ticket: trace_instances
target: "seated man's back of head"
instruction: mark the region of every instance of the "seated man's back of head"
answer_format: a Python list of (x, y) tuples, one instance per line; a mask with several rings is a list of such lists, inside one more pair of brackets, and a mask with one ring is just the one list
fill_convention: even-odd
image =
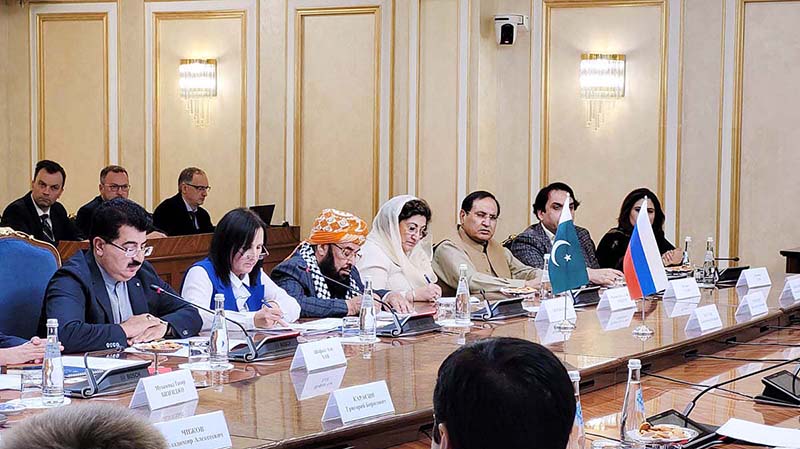
[(510, 338), (497, 338), (481, 340), (461, 348), (449, 356), (440, 367), (433, 400), (435, 420), (434, 425), (434, 447), (453, 449), (504, 448), (565, 449), (576, 413), (573, 387), (566, 370), (558, 359), (545, 347), (525, 340)]

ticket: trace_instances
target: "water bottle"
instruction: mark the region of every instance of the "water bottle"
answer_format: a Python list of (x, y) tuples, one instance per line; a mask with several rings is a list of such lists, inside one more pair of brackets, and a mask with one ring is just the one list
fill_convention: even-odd
[(690, 253), (690, 244), (692, 240), (691, 236), (686, 236), (684, 243), (683, 255), (681, 265), (685, 267), (691, 266)]
[(211, 370), (224, 370), (228, 368), (229, 364), (228, 360), (229, 342), (227, 327), (227, 322), (225, 318), (224, 305), (224, 294), (214, 294), (215, 315), (212, 322), (209, 351), (209, 359)]
[(550, 253), (544, 255), (544, 260), (542, 278), (540, 286), (540, 299), (543, 300), (552, 299), (552, 287), (550, 282), (549, 273), (549, 267)]
[(470, 295), (467, 277), (467, 264), (459, 264), (459, 280), (456, 294), (455, 309), (455, 325), (471, 325), (470, 304)]
[(585, 445), (584, 419), (582, 413), (582, 409), (580, 399), (580, 375), (579, 371), (568, 371), (568, 374), (573, 384), (575, 401), (576, 405), (574, 422), (567, 448), (568, 449), (584, 449)]
[(704, 283), (714, 285), (717, 280), (717, 272), (714, 251), (714, 241), (712, 237), (708, 237), (707, 240), (706, 250), (704, 258), (703, 269), (703, 277)]
[(640, 378), (641, 362), (639, 359), (631, 359), (627, 362), (629, 371), (620, 424), (621, 440), (626, 441), (636, 441), (631, 437), (638, 434), (640, 426), (645, 420), (645, 408)]
[(364, 287), (359, 317), (359, 336), (361, 341), (367, 343), (371, 343), (375, 341), (377, 337), (376, 332), (376, 317), (375, 312), (371, 277), (365, 276), (363, 279), (364, 283)]
[(58, 337), (58, 319), (47, 319), (46, 325), (47, 331), (47, 337), (45, 349), (45, 355), (42, 367), (42, 402), (45, 407), (55, 407), (64, 404), (64, 372)]

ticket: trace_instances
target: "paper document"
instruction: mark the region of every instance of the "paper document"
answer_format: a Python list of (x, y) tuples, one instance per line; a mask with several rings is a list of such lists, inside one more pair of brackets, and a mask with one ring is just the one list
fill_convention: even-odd
[(728, 422), (718, 429), (716, 433), (722, 435), (752, 443), (770, 446), (797, 447), (800, 440), (800, 430), (770, 426), (733, 418), (730, 418)]
[[(91, 369), (107, 370), (117, 368), (133, 366), (142, 362), (142, 360), (130, 360), (109, 358), (97, 357), (88, 357), (87, 363)], [(85, 368), (84, 361), (82, 356), (63, 356), (62, 359), (64, 367), (72, 367)]]
[(312, 331), (317, 331), (334, 330), (339, 329), (342, 325), (342, 318), (324, 318), (316, 320), (302, 323), (292, 323), (286, 330)]
[(16, 374), (0, 374), (0, 390), (15, 390), (19, 391), (21, 386), (21, 376)]

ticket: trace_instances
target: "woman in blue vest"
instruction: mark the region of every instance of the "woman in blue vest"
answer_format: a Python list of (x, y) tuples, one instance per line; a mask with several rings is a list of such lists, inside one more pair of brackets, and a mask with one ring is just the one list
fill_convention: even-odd
[[(213, 298), (215, 294), (224, 293), (226, 316), (241, 323), (247, 328), (268, 328), (296, 321), (300, 314), (300, 307), (296, 300), (279, 287), (264, 273), (262, 266), (264, 257), (268, 254), (265, 241), (266, 225), (254, 212), (244, 208), (229, 211), (217, 225), (212, 239), (208, 257), (194, 264), (186, 273), (182, 288), (182, 296), (193, 303), (209, 309), (214, 309)], [(204, 331), (210, 329), (214, 315), (201, 311)]]

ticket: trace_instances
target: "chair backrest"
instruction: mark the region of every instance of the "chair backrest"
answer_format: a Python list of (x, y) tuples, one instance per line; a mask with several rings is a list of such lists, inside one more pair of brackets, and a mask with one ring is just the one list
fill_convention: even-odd
[(0, 332), (28, 339), (36, 335), (43, 307), (43, 302), (46, 288), (50, 279), (61, 264), (60, 257), (55, 247), (45, 242), (39, 241), (27, 235), (9, 228), (0, 228), (0, 311)]

